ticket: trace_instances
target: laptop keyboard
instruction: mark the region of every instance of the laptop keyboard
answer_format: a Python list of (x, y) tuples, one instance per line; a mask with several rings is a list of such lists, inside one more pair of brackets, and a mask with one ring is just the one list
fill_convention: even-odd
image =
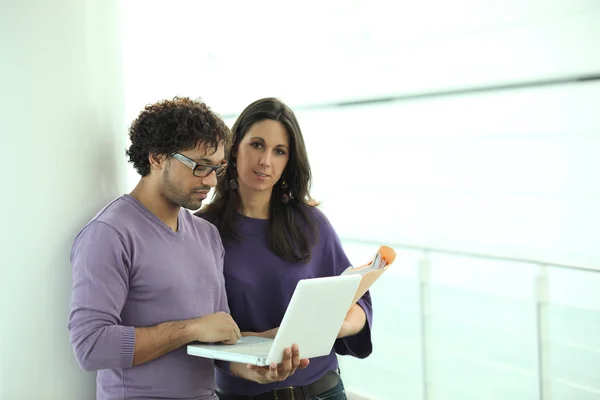
[(272, 344), (271, 342), (261, 343), (261, 344), (241, 346), (237, 347), (232, 347), (226, 350), (228, 353), (245, 354), (255, 356), (262, 356), (266, 357), (270, 350)]

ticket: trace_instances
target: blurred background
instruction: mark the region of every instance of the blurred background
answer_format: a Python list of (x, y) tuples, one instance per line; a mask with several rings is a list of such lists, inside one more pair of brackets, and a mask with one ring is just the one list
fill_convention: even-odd
[(69, 250), (75, 235), (103, 204), (132, 189), (139, 178), (126, 160), (127, 127), (146, 104), (180, 95), (202, 99), (230, 125), (246, 105), (261, 97), (276, 96), (295, 109), (307, 143), (314, 178), (312, 192), (333, 224), (354, 264), (367, 262), (381, 243), (395, 247), (399, 258), (372, 290), (375, 313), (373, 331), (374, 353), (365, 360), (341, 358), (342, 374), (351, 396), (371, 399), (458, 400), (516, 399), (600, 400), (600, 50), (600, 0), (359, 1), (295, 2), (255, 1), (55, 0), (0, 2), (0, 125), (5, 173), (2, 201), (2, 258), (0, 344), (0, 399), (94, 399), (94, 375), (79, 370), (70, 348), (66, 326), (70, 288)]

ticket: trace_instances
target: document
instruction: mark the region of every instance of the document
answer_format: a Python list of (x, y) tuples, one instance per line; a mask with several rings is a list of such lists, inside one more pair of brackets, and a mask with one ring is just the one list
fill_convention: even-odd
[(361, 281), (355, 295), (353, 304), (357, 302), (380, 276), (388, 269), (395, 259), (396, 255), (395, 251), (391, 248), (387, 246), (381, 246), (372, 259), (366, 264), (356, 267), (349, 266), (341, 275), (358, 274), (362, 276)]

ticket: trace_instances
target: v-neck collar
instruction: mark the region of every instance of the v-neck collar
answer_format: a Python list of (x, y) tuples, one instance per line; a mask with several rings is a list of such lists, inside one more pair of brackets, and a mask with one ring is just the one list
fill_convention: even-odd
[(159, 218), (147, 208), (138, 200), (129, 194), (125, 194), (123, 197), (124, 199), (133, 205), (143, 214), (156, 224), (169, 233), (169, 234), (178, 238), (183, 238), (184, 227), (183, 227), (181, 214), (182, 210), (180, 209), (178, 216), (178, 228), (177, 232), (174, 231)]

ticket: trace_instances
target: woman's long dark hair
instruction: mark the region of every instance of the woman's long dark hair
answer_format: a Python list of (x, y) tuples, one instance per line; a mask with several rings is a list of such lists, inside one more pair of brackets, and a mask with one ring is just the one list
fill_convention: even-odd
[[(245, 135), (255, 123), (265, 120), (279, 121), (284, 127), (289, 137), (290, 146), (288, 162), (279, 181), (274, 185), (270, 201), (267, 236), (271, 249), (280, 257), (291, 262), (304, 262), (310, 260), (312, 247), (316, 240), (318, 233), (316, 222), (311, 216), (310, 207), (317, 205), (310, 195), (311, 171), (302, 133), (294, 113), (287, 105), (275, 98), (266, 98), (255, 101), (245, 108), (232, 127), (233, 139), (232, 148), (227, 157), (230, 167), (218, 182), (212, 202), (195, 214), (204, 214), (219, 230), (224, 239), (240, 240), (241, 236), (235, 227), (235, 222), (241, 207), (241, 200), (238, 191), (230, 188), (229, 181), (238, 178), (234, 162), (239, 144)], [(287, 188), (282, 187), (283, 182), (287, 183)], [(283, 201), (287, 195), (290, 201)]]

